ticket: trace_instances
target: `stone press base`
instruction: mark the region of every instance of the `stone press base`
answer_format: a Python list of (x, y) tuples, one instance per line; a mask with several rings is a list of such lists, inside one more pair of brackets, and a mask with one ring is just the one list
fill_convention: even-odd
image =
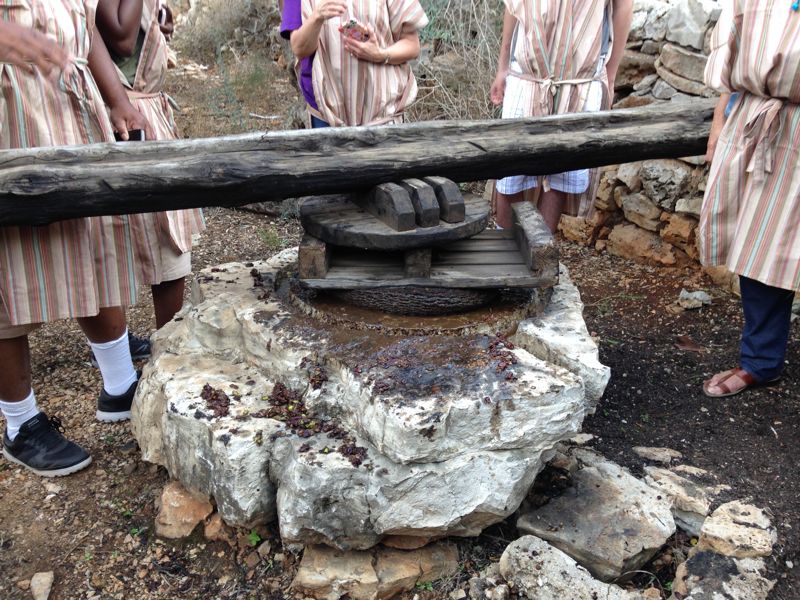
[(521, 321), (512, 337), (497, 336), (488, 326), (427, 335), (414, 328), (401, 334), (374, 327), (355, 328), (340, 319), (327, 321), (322, 313), (301, 310), (283, 291), (296, 266), (296, 250), (287, 250), (265, 262), (228, 264), (203, 271), (195, 281), (191, 303), (155, 336), (153, 357), (145, 369), (133, 407), (132, 427), (146, 460), (163, 465), (184, 486), (213, 498), (224, 521), (242, 527), (278, 519), (284, 543), (322, 543), (342, 549), (367, 549), (390, 536), (412, 536), (428, 539), (452, 535), (473, 535), (514, 513), (556, 444), (580, 430), (584, 416), (592, 412), (607, 383), (610, 371), (598, 362), (597, 348), (584, 326), (580, 298), (564, 269), (545, 311)]

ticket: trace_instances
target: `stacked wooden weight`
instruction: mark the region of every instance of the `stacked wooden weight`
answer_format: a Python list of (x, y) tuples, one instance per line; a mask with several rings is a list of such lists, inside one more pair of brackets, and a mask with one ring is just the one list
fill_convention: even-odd
[(463, 196), (455, 182), (439, 177), (428, 177), (378, 185), (367, 193), (320, 196), (305, 199), (300, 208), (301, 223), (305, 231), (299, 250), (298, 276), (302, 284), (312, 289), (330, 291), (355, 305), (397, 314), (418, 315), (438, 315), (462, 312), (490, 303), (501, 290), (511, 288), (550, 288), (558, 282), (558, 253), (551, 234), (536, 209), (527, 202), (514, 204), (514, 226), (512, 230), (487, 230), (489, 208), (486, 200), (472, 195)]

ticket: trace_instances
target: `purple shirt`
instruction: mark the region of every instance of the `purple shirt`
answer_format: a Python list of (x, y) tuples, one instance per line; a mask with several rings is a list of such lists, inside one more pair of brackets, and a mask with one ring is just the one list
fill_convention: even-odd
[[(282, 37), (288, 40), (292, 31), (299, 29), (302, 25), (301, 0), (285, 0), (282, 15), (282, 20), (280, 29), (280, 33)], [(305, 100), (312, 108), (317, 109), (317, 104), (315, 100), (312, 81), (312, 66), (314, 55), (309, 56), (300, 60), (300, 88)]]

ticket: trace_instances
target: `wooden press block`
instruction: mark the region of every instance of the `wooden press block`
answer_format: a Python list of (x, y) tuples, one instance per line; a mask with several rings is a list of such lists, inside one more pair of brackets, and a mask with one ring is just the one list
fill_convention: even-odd
[(305, 233), (299, 245), (298, 254), (298, 274), (301, 279), (317, 279), (324, 278), (327, 274), (330, 263), (330, 253), (326, 243)]
[(430, 185), (434, 189), (440, 209), (440, 218), (449, 223), (456, 223), (465, 220), (465, 206), (462, 194), (456, 183), (443, 177), (433, 176), (423, 178), (423, 181)]
[(556, 285), (558, 281), (559, 265), (559, 254), (554, 239), (541, 214), (533, 204), (528, 202), (517, 202), (512, 204), (513, 214), (513, 231), (521, 254), (526, 264), (532, 273), (547, 280), (552, 281), (552, 285)]
[(404, 273), (406, 278), (430, 277), (431, 270), (432, 252), (431, 248), (420, 248), (422, 249), (409, 250), (404, 253)]
[(416, 222), (419, 227), (431, 227), (439, 224), (440, 208), (434, 189), (428, 184), (421, 180), (412, 178), (401, 181), (400, 185), (404, 187), (408, 192), (414, 208), (416, 216)]
[(373, 188), (365, 194), (354, 194), (354, 201), (362, 208), (396, 231), (409, 231), (416, 228), (416, 214), (408, 191), (401, 185), (394, 183), (383, 183)]

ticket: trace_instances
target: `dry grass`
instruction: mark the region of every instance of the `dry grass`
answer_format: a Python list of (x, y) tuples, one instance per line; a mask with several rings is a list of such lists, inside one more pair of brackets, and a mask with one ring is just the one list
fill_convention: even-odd
[(431, 52), (429, 57), (423, 56), (415, 69), (420, 89), (417, 102), (409, 111), (411, 120), (448, 119), (483, 119), (497, 116), (497, 110), (490, 101), (489, 92), (496, 70), (502, 24), (503, 4), (487, 0), (429, 0), (422, 1), (431, 22), (421, 33), (422, 44)]
[(201, 60), (207, 63), (214, 61), (222, 52), (229, 51), (237, 55), (254, 47), (279, 48), (275, 27), (280, 21), (280, 10), (277, 0), (205, 0), (197, 3), (189, 10), (176, 38), (176, 44), (181, 51), (197, 60)]

